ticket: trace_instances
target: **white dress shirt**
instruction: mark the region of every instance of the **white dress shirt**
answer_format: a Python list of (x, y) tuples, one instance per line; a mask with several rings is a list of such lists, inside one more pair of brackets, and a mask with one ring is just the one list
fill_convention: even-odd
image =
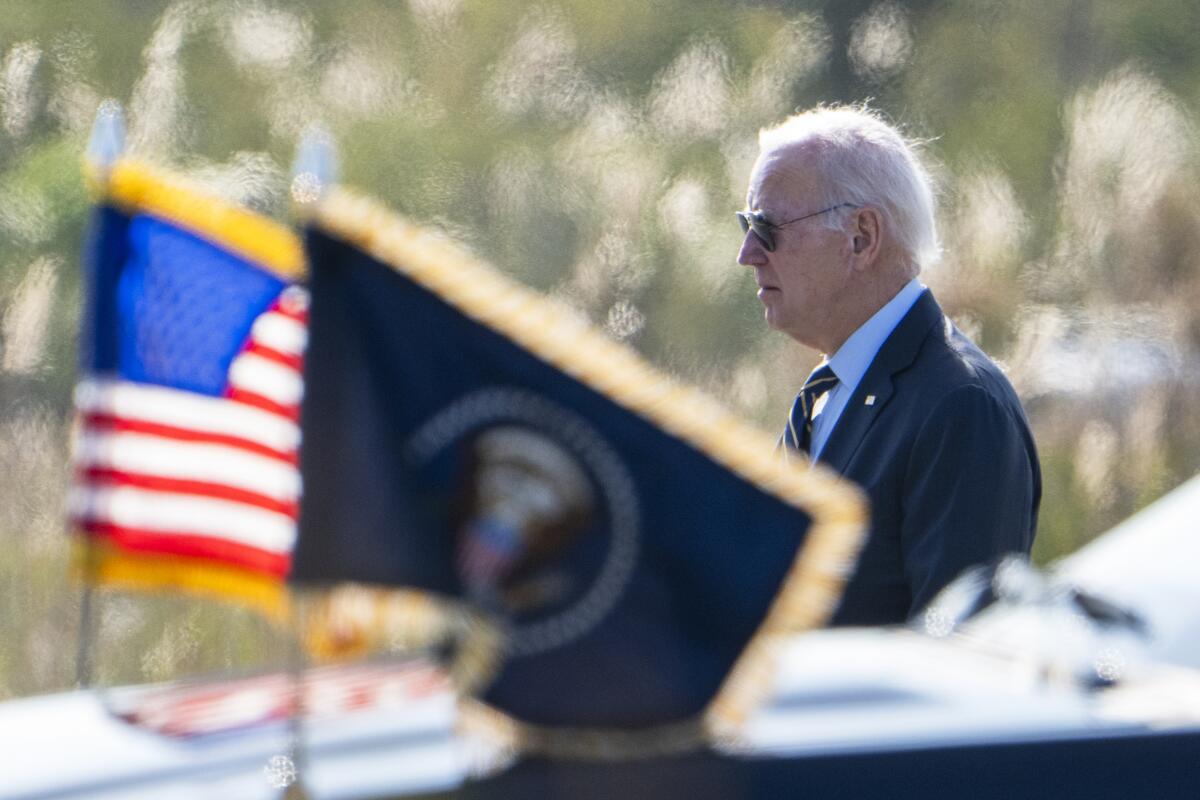
[(814, 410), (811, 446), (810, 450), (814, 461), (818, 458), (852, 395), (883, 344), (926, 287), (915, 277), (899, 291), (893, 298), (857, 329), (827, 361), (839, 381), (818, 402)]

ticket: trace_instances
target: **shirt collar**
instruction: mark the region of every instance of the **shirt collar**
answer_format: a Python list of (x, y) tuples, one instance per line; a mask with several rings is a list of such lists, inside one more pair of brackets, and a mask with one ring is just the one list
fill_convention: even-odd
[(914, 277), (886, 304), (856, 330), (827, 361), (840, 382), (851, 392), (855, 389), (883, 344), (906, 314), (926, 287)]

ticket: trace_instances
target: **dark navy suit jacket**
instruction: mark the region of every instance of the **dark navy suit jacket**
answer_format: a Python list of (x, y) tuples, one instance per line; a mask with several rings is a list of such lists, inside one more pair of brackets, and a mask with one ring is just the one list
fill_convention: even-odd
[(1034, 536), (1041, 493), (1041, 475), (1033, 438), (1017, 396), (1000, 369), (947, 319), (930, 292), (925, 290), (885, 342), (853, 394), (817, 460), (865, 488), (871, 504), (871, 532), (831, 625), (876, 625), (902, 622), (922, 609), (937, 592), (967, 568), (1011, 552), (1029, 553)]

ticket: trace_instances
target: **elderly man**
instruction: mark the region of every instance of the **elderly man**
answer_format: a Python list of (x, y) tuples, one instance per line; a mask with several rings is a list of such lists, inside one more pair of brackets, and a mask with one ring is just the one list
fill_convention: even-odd
[(813, 458), (864, 487), (871, 502), (872, 530), (832, 625), (875, 625), (901, 622), (919, 612), (934, 595), (965, 568), (1010, 552), (1030, 552), (1041, 491), (1040, 471), (1032, 435), (1016, 394), (999, 368), (948, 320), (917, 274), (939, 255), (930, 179), (912, 148), (896, 130), (866, 109), (840, 107), (811, 110), (760, 133), (760, 152), (748, 185), (747, 210), (738, 214), (745, 235), (737, 261), (753, 269), (768, 325), (827, 355), (797, 395), (781, 444), (790, 458)]

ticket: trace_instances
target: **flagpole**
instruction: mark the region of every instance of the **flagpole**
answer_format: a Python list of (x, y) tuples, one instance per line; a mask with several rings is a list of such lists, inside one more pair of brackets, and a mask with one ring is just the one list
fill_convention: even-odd
[(93, 542), (90, 536), (83, 534), (86, 538), (83, 547), (83, 579), (84, 583), (80, 608), (80, 625), (77, 638), (76, 687), (82, 689), (92, 688), (92, 640), (94, 590), (95, 576), (95, 555)]
[(292, 690), (292, 699), (288, 721), (288, 752), (286, 756), (293, 772), (284, 788), (283, 800), (308, 800), (309, 795), (305, 789), (303, 780), (308, 764), (304, 717), (307, 712), (306, 671), (307, 666), (303, 649), (304, 641), (301, 609), (297, 598), (292, 597), (289, 605), (290, 631), (288, 651), (288, 668)]
[[(97, 558), (93, 538), (85, 532), (77, 531), (76, 535), (83, 536), (82, 572), (83, 588), (80, 606), (80, 625), (77, 640), (76, 686), (83, 689), (90, 688), (93, 682), (93, 646), (95, 617)], [(109, 171), (124, 151), (125, 126), (122, 108), (115, 100), (106, 99), (98, 107), (86, 153), (86, 160), (100, 181), (104, 181)]]
[[(304, 720), (307, 709), (306, 662), (302, 603), (298, 596), (294, 595), (290, 597), (289, 610), (290, 627), (288, 668), (292, 689), (292, 700), (288, 722), (288, 743), (287, 764), (294, 771), (284, 786), (283, 800), (307, 800), (308, 796), (303, 779), (309, 761)], [(336, 168), (336, 153), (331, 136), (321, 125), (311, 124), (302, 136), (292, 170), (290, 197), (299, 216), (303, 216), (306, 208), (311, 208), (328, 190), (335, 178)]]

